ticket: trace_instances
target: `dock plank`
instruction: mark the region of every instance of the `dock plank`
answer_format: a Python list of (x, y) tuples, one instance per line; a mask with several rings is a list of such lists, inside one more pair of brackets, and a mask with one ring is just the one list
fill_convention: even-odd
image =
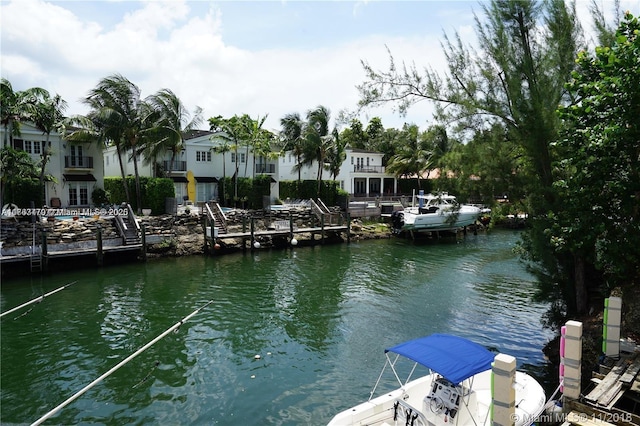
[(640, 358), (636, 357), (630, 361), (631, 363), (624, 373), (620, 378), (620, 381), (626, 385), (630, 385), (634, 380), (640, 371)]

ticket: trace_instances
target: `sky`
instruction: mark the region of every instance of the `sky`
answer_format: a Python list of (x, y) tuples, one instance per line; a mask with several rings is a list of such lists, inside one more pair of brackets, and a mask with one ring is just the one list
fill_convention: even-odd
[[(267, 116), (264, 127), (276, 131), (280, 129), (280, 120), (285, 114), (298, 113), (304, 117), (307, 111), (321, 105), (329, 109), (335, 125), (340, 112), (356, 113), (365, 127), (372, 117), (380, 117), (384, 126), (400, 128), (405, 122), (416, 124), (423, 130), (432, 124), (433, 107), (427, 100), (412, 107), (406, 116), (400, 116), (391, 105), (357, 111), (359, 96), (357, 86), (367, 80), (361, 61), (367, 61), (374, 69), (387, 70), (390, 50), (396, 63), (444, 70), (444, 57), (441, 46), (444, 34), (459, 33), (464, 40), (474, 40), (474, 13), (482, 15), (479, 1), (266, 1), (237, 1), (173, 0), (164, 1), (0, 0), (0, 75), (11, 82), (15, 91), (39, 86), (68, 101), (67, 115), (86, 114), (89, 110), (81, 101), (102, 78), (118, 73), (137, 84), (144, 98), (166, 88), (173, 91), (192, 114), (198, 106), (202, 108), (204, 121), (200, 128), (206, 129), (208, 117), (248, 114), (255, 120)], [(630, 9), (637, 15), (640, 8), (640, 0), (622, 0), (622, 10)], [(586, 16), (589, 0), (578, 0), (578, 7)], [(612, 0), (598, 0), (607, 4)]]

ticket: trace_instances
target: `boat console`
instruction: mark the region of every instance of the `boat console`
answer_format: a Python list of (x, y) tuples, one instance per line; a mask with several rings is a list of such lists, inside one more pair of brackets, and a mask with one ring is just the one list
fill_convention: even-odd
[(461, 393), (461, 389), (442, 377), (439, 377), (433, 382), (430, 393), (425, 398), (423, 402), (423, 409), (425, 413), (430, 412), (437, 415), (443, 413), (453, 419), (454, 419), (459, 410), (462, 396)]

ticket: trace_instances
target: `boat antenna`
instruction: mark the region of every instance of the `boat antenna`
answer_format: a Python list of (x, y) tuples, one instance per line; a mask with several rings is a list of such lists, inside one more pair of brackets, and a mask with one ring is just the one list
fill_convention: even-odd
[(0, 314), (0, 318), (4, 317), (4, 316), (16, 311), (31, 304), (36, 303), (40, 303), (44, 298), (49, 296), (55, 293), (65, 289), (74, 284), (78, 281), (74, 281), (52, 291), (42, 295), (30, 301), (9, 310)]
[(185, 322), (212, 303), (214, 303), (212, 299), (194, 311), (172, 326), (167, 329), (162, 333), (116, 365), (99, 377), (90, 383), (75, 394), (60, 404), (40, 418), (31, 424), (31, 426), (36, 426), (41, 424), (46, 420), (56, 414), (60, 410), (78, 398), (97, 384), (133, 359), (170, 333), (178, 329)]

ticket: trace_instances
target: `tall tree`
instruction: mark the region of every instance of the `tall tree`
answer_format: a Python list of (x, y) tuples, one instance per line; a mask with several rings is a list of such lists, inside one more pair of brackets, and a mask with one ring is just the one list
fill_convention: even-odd
[(543, 3), (517, 0), (494, 0), (481, 6), (486, 19), (476, 18), (476, 33), (478, 37), (478, 49), (465, 45), (461, 36), (457, 33), (454, 38), (445, 37), (444, 48), (449, 70), (443, 77), (430, 67), (423, 73), (414, 66), (398, 68), (391, 56), (389, 70), (381, 72), (374, 70), (368, 63), (362, 62), (369, 79), (359, 87), (362, 106), (396, 102), (401, 112), (406, 112), (410, 106), (422, 99), (435, 100), (437, 117), (443, 121), (459, 123), (460, 129), (482, 129), (499, 121), (512, 132), (515, 141), (523, 146), (532, 166), (531, 176), (538, 192), (547, 193), (542, 188), (550, 188), (552, 183), (551, 164), (549, 145), (555, 138), (558, 125), (554, 110), (565, 98), (564, 84), (569, 78), (580, 43), (581, 29), (576, 19), (574, 5), (560, 0), (550, 0)]
[(37, 105), (45, 96), (49, 96), (48, 92), (42, 88), (36, 87), (21, 91), (14, 91), (10, 82), (3, 77), (0, 81), (0, 120), (4, 128), (4, 135), (3, 146), (13, 146), (13, 136), (20, 136), (20, 122), (32, 120)]
[(243, 116), (234, 115), (236, 116), (226, 119), (220, 116), (209, 118), (210, 130), (219, 133), (218, 137), (229, 142), (234, 155), (235, 171), (233, 179), (234, 183), (234, 202), (237, 203), (238, 199), (239, 158), (238, 151), (240, 144), (242, 144), (246, 134)]
[(572, 104), (560, 109), (560, 116), (564, 125), (557, 147), (563, 160), (557, 164), (558, 176), (556, 186), (564, 208), (555, 214), (549, 232), (550, 244), (559, 256), (569, 256), (574, 268), (569, 270), (575, 284), (575, 305), (567, 307), (569, 311), (587, 312), (589, 288), (611, 287), (640, 279), (640, 252), (637, 247), (640, 234), (640, 91), (640, 21), (628, 12), (619, 26), (611, 47), (597, 47), (594, 55), (582, 51), (577, 59), (578, 69), (567, 87), (575, 100)]
[(169, 89), (164, 88), (144, 100), (150, 108), (148, 119), (152, 122), (148, 129), (147, 141), (144, 148), (148, 159), (154, 159), (166, 152), (171, 152), (169, 166), (167, 173), (171, 173), (176, 156), (184, 148), (184, 134), (197, 128), (202, 122), (202, 111), (201, 107), (196, 107), (193, 117), (176, 94)]
[(101, 79), (98, 84), (89, 94), (84, 101), (91, 109), (87, 116), (103, 134), (105, 139), (110, 141), (116, 146), (123, 183), (128, 202), (130, 202), (129, 190), (126, 181), (122, 156), (127, 150), (131, 150), (131, 159), (133, 160), (137, 206), (138, 211), (142, 208), (141, 192), (138, 165), (139, 149), (141, 144), (144, 140), (146, 127), (149, 123), (148, 117), (150, 113), (149, 108), (142, 102), (139, 88), (129, 80), (120, 74), (115, 74)]
[(343, 163), (346, 158), (346, 140), (343, 139), (335, 126), (332, 132), (333, 144), (328, 148), (327, 155), (328, 170), (332, 179), (335, 180), (340, 172)]
[(333, 136), (329, 129), (330, 116), (330, 112), (325, 106), (319, 106), (307, 112), (307, 122), (304, 131), (304, 146), (303, 163), (309, 165), (316, 161), (318, 166), (317, 177), (317, 195), (319, 196), (322, 183), (322, 176), (328, 151), (330, 150), (334, 141)]
[[(222, 192), (223, 196), (223, 200), (227, 197), (226, 188), (226, 153), (230, 152), (233, 146), (230, 144), (228, 139), (222, 139), (222, 141), (218, 144), (212, 148), (212, 151), (217, 154), (222, 154), (223, 169)], [(218, 139), (217, 135), (209, 137), (213, 141)]]
[(41, 199), (46, 200), (45, 179), (47, 165), (52, 153), (51, 143), (50, 141), (51, 133), (55, 131), (61, 135), (65, 135), (65, 121), (64, 112), (68, 105), (58, 94), (51, 98), (47, 92), (37, 104), (31, 118), (36, 127), (44, 133), (46, 139), (44, 145), (41, 150), (39, 181), (43, 192)]
[(296, 162), (295, 169), (298, 174), (298, 182), (301, 182), (301, 169), (303, 165), (302, 159), (303, 153), (303, 144), (304, 140), (303, 131), (306, 123), (304, 121), (298, 113), (290, 113), (281, 118), (280, 122), (281, 126), (280, 137), (283, 143), (283, 147), (282, 152), (291, 151), (296, 158)]
[(399, 177), (403, 176), (408, 177), (417, 176), (418, 188), (421, 188), (421, 179), (424, 173), (428, 173), (433, 167), (433, 151), (420, 131), (417, 125), (413, 124), (412, 125), (404, 124), (401, 139), (397, 153), (390, 158), (386, 168), (387, 172), (392, 173)]

